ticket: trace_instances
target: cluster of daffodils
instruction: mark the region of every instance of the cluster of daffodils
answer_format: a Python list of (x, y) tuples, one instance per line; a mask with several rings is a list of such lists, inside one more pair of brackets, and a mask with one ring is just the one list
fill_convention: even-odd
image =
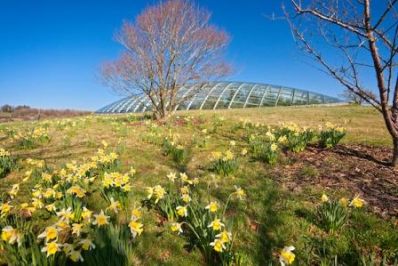
[(16, 243), (19, 247), (21, 245), (23, 237), (22, 233), (20, 232), (16, 229), (11, 226), (8, 225), (3, 228), (1, 232), (1, 240), (11, 245), (15, 245)]
[(319, 142), (320, 146), (322, 147), (331, 148), (336, 146), (342, 138), (346, 135), (346, 131), (343, 127), (335, 125), (329, 122), (326, 122), (325, 127), (320, 127)]
[(131, 217), (130, 221), (128, 225), (132, 234), (134, 238), (138, 235), (138, 237), (142, 233), (144, 229), (142, 228), (144, 227), (143, 223), (140, 222), (140, 220), (142, 216), (142, 212), (140, 208), (134, 208), (131, 213)]
[(224, 152), (220, 152), (218, 151), (212, 152), (212, 156), (214, 160), (221, 160), (225, 162), (228, 161), (233, 160), (235, 157), (232, 151), (230, 150), (228, 150)]
[(20, 130), (15, 132), (13, 136), (13, 139), (18, 142), (23, 146), (26, 147), (30, 147), (34, 145), (38, 142), (41, 143), (49, 140), (49, 136), (48, 129), (44, 127), (40, 126), (41, 127), (36, 127), (32, 129), (28, 129), (24, 131)]
[[(124, 192), (128, 192), (131, 191), (130, 177), (132, 177), (128, 174), (122, 174), (118, 172), (113, 172), (109, 173), (105, 173), (103, 178), (102, 180), (102, 184), (103, 188), (108, 189), (119, 189)], [(132, 171), (129, 172), (132, 173)]]
[[(234, 257), (234, 253), (232, 249), (233, 235), (231, 231), (231, 224), (225, 216), (225, 212), (231, 199), (237, 199), (241, 200), (245, 199), (246, 195), (245, 191), (239, 187), (235, 187), (235, 191), (230, 194), (226, 204), (221, 204), (217, 201), (211, 201), (206, 205), (200, 203), (197, 196), (194, 192), (194, 186), (198, 183), (197, 179), (190, 179), (184, 172), (179, 175), (171, 172), (167, 177), (176, 187), (176, 191), (170, 190), (168, 197), (167, 206), (176, 206), (174, 210), (176, 216), (165, 217), (170, 220), (170, 230), (176, 234), (185, 236), (190, 241), (196, 240), (192, 244), (197, 245), (206, 257), (207, 261), (221, 260), (227, 264), (228, 260)], [(219, 254), (228, 253), (224, 257)], [(150, 191), (155, 195), (154, 188)]]
[(216, 173), (221, 174), (225, 176), (227, 176), (234, 173), (237, 169), (238, 168), (237, 159), (233, 152), (229, 148), (227, 151), (223, 152), (216, 151), (212, 152), (212, 160), (213, 158), (212, 164), (212, 168)]
[(305, 127), (301, 127), (294, 123), (283, 123), (281, 126), (275, 129), (275, 134), (277, 138), (278, 143), (282, 145), (288, 149), (294, 152), (302, 152), (313, 139), (315, 136), (315, 132), (311, 128)]
[[(212, 221), (208, 226), (208, 228), (210, 228), (216, 233), (214, 241), (208, 245), (212, 246), (215, 251), (219, 253), (223, 252), (226, 248), (226, 245), (232, 241), (232, 233), (226, 230), (225, 229), (225, 225), (216, 215), (215, 217)], [(219, 206), (217, 202), (213, 201), (212, 201), (204, 208), (208, 210), (210, 214), (216, 214), (219, 209)]]
[(0, 178), (2, 178), (6, 176), (11, 171), (15, 164), (15, 161), (11, 156), (10, 152), (2, 148), (0, 148)]
[(146, 188), (147, 194), (147, 199), (149, 200), (154, 199), (155, 204), (159, 202), (159, 200), (163, 199), (164, 198), (166, 194), (166, 190), (161, 186), (159, 185), (157, 185), (153, 187), (148, 187)]
[(276, 163), (279, 156), (279, 150), (280, 152), (279, 144), (284, 141), (279, 141), (279, 139), (282, 139), (282, 136), (278, 139), (272, 130), (269, 127), (268, 130), (263, 136), (250, 135), (249, 139), (249, 143), (251, 147), (253, 157), (263, 161), (271, 165)]
[(326, 121), (324, 129), (322, 126), (319, 127), (320, 131), (324, 130), (323, 129), (331, 130), (335, 130), (339, 132), (345, 132), (345, 128), (334, 124), (330, 122), (327, 122)]
[(118, 158), (118, 155), (114, 152), (106, 153), (104, 149), (98, 149), (97, 154), (91, 158), (92, 162), (95, 162), (103, 164), (111, 164), (115, 162)]
[[(33, 184), (30, 201), (21, 203), (13, 202), (20, 190), (20, 183), (12, 185), (11, 189), (7, 192), (8, 201), (3, 201), (0, 206), (1, 240), (11, 246), (17, 245), (21, 248), (34, 245), (40, 245), (40, 250), (48, 257), (52, 257), (58, 253), (74, 262), (83, 261), (84, 256), (88, 256), (88, 252), (96, 247), (95, 240), (98, 234), (102, 234), (110, 224), (114, 226), (124, 226), (130, 229), (131, 237), (135, 238), (143, 232), (143, 225), (140, 221), (143, 212), (138, 208), (133, 210), (130, 221), (126, 224), (119, 220), (117, 214), (123, 207), (120, 201), (103, 193), (100, 193), (109, 204), (107, 208), (98, 212), (89, 209), (87, 202), (88, 195), (96, 191), (111, 190), (117, 189), (125, 193), (131, 190), (130, 177), (136, 172), (132, 168), (128, 174), (121, 174), (117, 172), (106, 173), (103, 169), (111, 169), (118, 157), (117, 153), (109, 152), (100, 149), (95, 156), (80, 164), (75, 161), (68, 162), (61, 168), (52, 170), (47, 167), (43, 160), (27, 159), (26, 163), (30, 168), (25, 174), (24, 181), (31, 180)], [(54, 222), (42, 230), (38, 235), (27, 229), (32, 227), (24, 225), (19, 229), (20, 224), (6, 224), (14, 219), (10, 217), (20, 217), (25, 225), (31, 222), (31, 217), (38, 213), (48, 213), (52, 218), (48, 220)], [(39, 241), (28, 242), (35, 238)], [(9, 252), (13, 252), (11, 248)]]
[[(350, 200), (345, 197), (340, 198), (338, 202), (343, 207), (347, 207), (362, 208), (366, 203), (367, 202), (358, 195), (356, 195)], [(323, 193), (321, 197), (321, 202), (323, 203), (327, 203), (331, 202), (331, 201), (328, 196), (324, 193)]]
[(10, 152), (2, 148), (0, 148), (0, 157), (9, 157), (11, 155)]

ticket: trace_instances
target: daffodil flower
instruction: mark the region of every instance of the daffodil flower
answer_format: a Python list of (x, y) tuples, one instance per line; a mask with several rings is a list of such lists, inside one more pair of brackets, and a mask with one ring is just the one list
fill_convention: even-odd
[(364, 206), (365, 202), (365, 200), (364, 200), (357, 195), (358, 196), (355, 196), (352, 200), (350, 204), (350, 206), (354, 206), (356, 208), (362, 208)]
[(293, 263), (295, 259), (295, 255), (292, 251), (296, 249), (292, 246), (287, 246), (289, 247), (284, 247), (280, 253), (279, 260), (281, 265), (283, 266), (287, 265), (291, 265)]
[(225, 250), (226, 248), (223, 242), (219, 239), (215, 239), (214, 241), (210, 243), (210, 246), (213, 246), (213, 248), (216, 252), (220, 253), (223, 252), (224, 248)]
[(216, 218), (208, 225), (208, 228), (212, 228), (214, 232), (215, 231), (219, 231), (225, 226), (221, 221), (220, 219)]
[(134, 238), (138, 235), (142, 235), (141, 234), (143, 231), (143, 224), (139, 222), (132, 220), (131, 222), (130, 220), (129, 227), (131, 232)]
[(170, 229), (171, 227), (171, 231), (174, 232), (178, 232), (178, 234), (183, 233), (182, 227), (182, 223), (178, 223), (174, 222), (176, 223), (172, 223)]
[(329, 201), (329, 199), (327, 195), (323, 193), (321, 197), (321, 202), (323, 202), (324, 203)]
[(57, 228), (53, 226), (48, 226), (50, 227), (46, 227), (45, 231), (39, 235), (38, 236), (39, 239), (41, 239), (45, 238), (46, 242), (48, 242), (57, 238), (58, 236), (58, 232)]
[(87, 251), (95, 248), (95, 244), (93, 243), (91, 239), (87, 238), (86, 239), (82, 239), (79, 243), (81, 245), (82, 249)]
[(213, 201), (209, 203), (210, 204), (206, 206), (205, 209), (209, 210), (211, 213), (215, 213), (218, 209), (218, 205), (217, 202)]
[(48, 242), (45, 247), (43, 247), (41, 251), (47, 253), (47, 257), (51, 256), (52, 255), (56, 254), (56, 252), (60, 251), (60, 248), (62, 245), (55, 242)]
[(105, 215), (103, 210), (100, 210), (102, 211), (98, 214), (96, 214), (94, 215), (95, 219), (93, 223), (93, 225), (97, 225), (98, 227), (109, 224), (108, 220), (109, 220), (110, 217), (106, 215)]
[(187, 207), (183, 206), (178, 206), (177, 208), (176, 206), (177, 214), (182, 217), (187, 217), (188, 215)]

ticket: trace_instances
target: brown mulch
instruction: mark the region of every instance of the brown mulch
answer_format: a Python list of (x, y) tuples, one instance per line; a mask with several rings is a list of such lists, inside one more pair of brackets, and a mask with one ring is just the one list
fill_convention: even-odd
[[(287, 154), (290, 162), (273, 170), (273, 174), (283, 178), (278, 178), (287, 188), (293, 191), (300, 190), (305, 187), (312, 186), (322, 187), (324, 189), (342, 189), (350, 192), (351, 195), (359, 194), (367, 201), (369, 208), (377, 214), (385, 218), (398, 217), (398, 170), (387, 165), (391, 155), (391, 149), (387, 148), (368, 147), (361, 145), (340, 145), (335, 148), (328, 150), (315, 147), (309, 147), (306, 151), (296, 154)], [(310, 169), (310, 176), (306, 175), (306, 169)]]

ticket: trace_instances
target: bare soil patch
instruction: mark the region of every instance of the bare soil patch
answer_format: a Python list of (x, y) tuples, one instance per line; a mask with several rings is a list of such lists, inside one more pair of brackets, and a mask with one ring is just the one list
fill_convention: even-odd
[(301, 190), (305, 187), (312, 186), (322, 187), (326, 191), (329, 189), (339, 190), (343, 189), (353, 194), (360, 194), (367, 202), (370, 209), (379, 215), (386, 218), (398, 216), (398, 170), (388, 166), (388, 161), (391, 155), (391, 149), (383, 147), (370, 147), (362, 145), (340, 145), (333, 149), (327, 150), (316, 147), (310, 147), (304, 152), (297, 154), (288, 153), (288, 157), (291, 161), (287, 164), (279, 166), (272, 170), (274, 176), (288, 188), (293, 191)]

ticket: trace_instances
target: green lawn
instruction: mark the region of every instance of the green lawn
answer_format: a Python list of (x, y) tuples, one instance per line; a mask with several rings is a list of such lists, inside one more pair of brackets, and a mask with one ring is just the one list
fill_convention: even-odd
[[(316, 210), (321, 204), (321, 194), (327, 192), (330, 199), (345, 197), (352, 199), (355, 195), (344, 188), (326, 191), (318, 186), (292, 191), (286, 188), (283, 180), (276, 179), (272, 171), (275, 167), (255, 158), (248, 140), (251, 135), (264, 136), (268, 126), (276, 126), (283, 122), (294, 122), (303, 127), (310, 127), (318, 130), (319, 126), (329, 122), (345, 127), (347, 132), (342, 144), (362, 144), (374, 146), (389, 146), (391, 141), (383, 123), (381, 115), (371, 108), (341, 106), (337, 107), (283, 107), (235, 110), (177, 112), (177, 118), (165, 124), (158, 124), (139, 115), (92, 116), (36, 122), (20, 122), (0, 124), (0, 147), (9, 151), (17, 160), (16, 167), (4, 178), (0, 180), (0, 190), (4, 203), (12, 184), (21, 183), (19, 194), (10, 202), (14, 206), (32, 200), (31, 191), (34, 185), (41, 182), (40, 177), (22, 183), (26, 171), (34, 168), (26, 163), (26, 158), (41, 159), (47, 163), (49, 172), (55, 176), (64, 165), (75, 160), (77, 165), (89, 160), (103, 146), (102, 141), (108, 143), (107, 152), (115, 151), (119, 156), (117, 165), (112, 165), (111, 170), (126, 173), (133, 167), (137, 172), (131, 179), (132, 191), (128, 194), (129, 210), (134, 206), (140, 206), (147, 195), (146, 187), (160, 185), (170, 192), (175, 190), (166, 176), (171, 172), (186, 172), (191, 179), (198, 178), (200, 183), (193, 188), (192, 197), (198, 200), (197, 205), (204, 207), (211, 201), (216, 201), (221, 205), (226, 204), (229, 195), (235, 191), (235, 186), (243, 188), (247, 195), (244, 200), (232, 199), (224, 216), (225, 223), (232, 232), (234, 240), (232, 249), (235, 254), (235, 265), (266, 265), (279, 263), (278, 255), (283, 247), (292, 245), (296, 248), (294, 265), (332, 265), (335, 260), (340, 265), (379, 264), (384, 259), (387, 264), (398, 263), (398, 232), (394, 220), (380, 218), (371, 212), (370, 205), (359, 209), (349, 208), (350, 217), (342, 227), (330, 232), (318, 221)], [(170, 230), (171, 219), (160, 210), (156, 204), (147, 202), (143, 208), (144, 232), (129, 243), (128, 262), (138, 265), (206, 265), (205, 256), (195, 241), (189, 239), (189, 228), (185, 227), (182, 236)], [(94, 183), (86, 188), (89, 192), (82, 202), (96, 213), (108, 205), (100, 191), (104, 171), (97, 170)], [(212, 168), (213, 163), (212, 152), (226, 152), (230, 148), (236, 159), (237, 169), (227, 176), (217, 174)], [(24, 147), (11, 136), (19, 131), (25, 133), (35, 127), (47, 128), (49, 139), (34, 143), (31, 147)], [(54, 224), (54, 217), (45, 210), (37, 210), (29, 220), (36, 234), (42, 232), (44, 225)], [(165, 155), (164, 142), (166, 138), (177, 143), (187, 154), (182, 163), (176, 163), (171, 154)], [(292, 162), (291, 155), (282, 153), (276, 165), (289, 166)], [(113, 217), (115, 223), (125, 225), (128, 215), (119, 214)], [(218, 254), (213, 251), (213, 263), (220, 264)], [(2, 227), (12, 222), (3, 217), (0, 223)], [(0, 255), (4, 262), (9, 256), (6, 249)], [(249, 150), (247, 155), (240, 155), (243, 148)], [(311, 175), (311, 169), (303, 174)], [(56, 258), (63, 260), (59, 253)], [(283, 177), (285, 173), (279, 173), (279, 177)], [(101, 244), (97, 244), (99, 253)]]

